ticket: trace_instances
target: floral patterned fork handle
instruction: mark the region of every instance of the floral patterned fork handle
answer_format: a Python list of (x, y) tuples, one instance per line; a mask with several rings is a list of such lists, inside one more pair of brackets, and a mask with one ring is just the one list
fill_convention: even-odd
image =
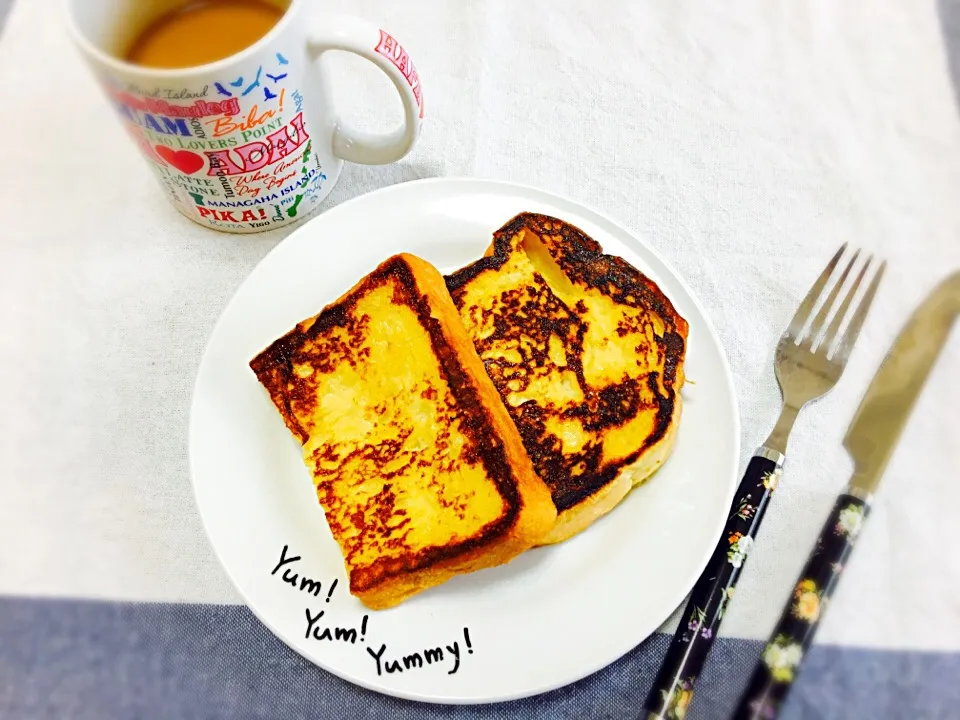
[(838, 499), (817, 541), (815, 548), (803, 570), (771, 639), (765, 647), (756, 669), (733, 717), (737, 720), (773, 720), (777, 715), (792, 686), (803, 658), (812, 641), (840, 575), (855, 542), (869, 507), (865, 501), (853, 495), (843, 494)]
[(650, 717), (678, 720), (684, 717), (693, 693), (693, 685), (703, 666), (741, 571), (773, 492), (780, 477), (783, 457), (779, 452), (761, 448), (749, 463), (739, 487), (724, 531), (705, 570), (694, 587), (678, 628), (645, 704)]

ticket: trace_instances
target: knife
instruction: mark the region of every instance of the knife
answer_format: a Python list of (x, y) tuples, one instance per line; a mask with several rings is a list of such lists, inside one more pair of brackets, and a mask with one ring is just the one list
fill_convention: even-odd
[(765, 647), (748, 686), (733, 717), (739, 720), (770, 720), (776, 717), (790, 690), (824, 613), (827, 600), (832, 594), (869, 511), (873, 496), (903, 428), (960, 311), (960, 274), (960, 270), (947, 278), (926, 298), (901, 331), (873, 379), (847, 431), (843, 444), (854, 460), (854, 473), (845, 491), (838, 497), (774, 632)]

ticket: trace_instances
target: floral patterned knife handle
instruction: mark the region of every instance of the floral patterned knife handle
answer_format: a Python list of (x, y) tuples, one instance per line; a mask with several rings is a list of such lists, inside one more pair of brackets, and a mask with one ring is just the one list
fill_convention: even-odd
[(838, 499), (821, 533), (770, 641), (766, 645), (745, 693), (734, 716), (738, 720), (771, 720), (776, 717), (794, 682), (804, 655), (812, 641), (844, 565), (854, 545), (870, 506), (861, 499), (851, 494), (842, 494)]
[(711, 559), (694, 587), (678, 628), (645, 704), (648, 718), (680, 719), (685, 715), (693, 693), (693, 685), (703, 666), (749, 551), (752, 546), (762, 518), (782, 471), (783, 456), (778, 452), (762, 447), (749, 463), (734, 500), (726, 526)]

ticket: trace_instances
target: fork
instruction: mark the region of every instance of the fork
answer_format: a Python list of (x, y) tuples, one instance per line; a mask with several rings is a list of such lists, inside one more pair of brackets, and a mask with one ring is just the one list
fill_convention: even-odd
[[(845, 293), (830, 321), (831, 312), (859, 256), (859, 250), (853, 253), (815, 316), (814, 311), (847, 248), (846, 242), (833, 257), (805, 297), (778, 343), (775, 355), (775, 371), (781, 389), (783, 402), (780, 415), (771, 434), (750, 460), (733, 502), (728, 520), (711, 559), (695, 585), (676, 632), (645, 703), (646, 719), (682, 719), (693, 696), (693, 686), (706, 660), (748, 554), (754, 543), (762, 519), (782, 473), (788, 437), (801, 409), (808, 403), (825, 395), (840, 378), (865, 319), (884, 271), (885, 262), (881, 262), (861, 298), (857, 301), (857, 293), (874, 261), (872, 255), (864, 262), (857, 276)], [(843, 322), (848, 315), (850, 320), (842, 334)]]

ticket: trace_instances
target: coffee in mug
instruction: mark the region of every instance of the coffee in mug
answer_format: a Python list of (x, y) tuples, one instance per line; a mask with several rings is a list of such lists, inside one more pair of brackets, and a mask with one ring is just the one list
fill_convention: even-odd
[(289, 3), (277, 4), (263, 0), (205, 0), (176, 7), (159, 17), (138, 34), (124, 54), (123, 59), (132, 64), (155, 68), (183, 68), (207, 64), (233, 55), (252, 45), (268, 33), (282, 17)]

